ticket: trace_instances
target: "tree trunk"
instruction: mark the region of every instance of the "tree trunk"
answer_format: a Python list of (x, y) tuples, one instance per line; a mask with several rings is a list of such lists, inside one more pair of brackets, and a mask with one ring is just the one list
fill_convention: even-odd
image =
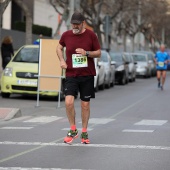
[(32, 16), (30, 11), (26, 4), (21, 0), (14, 0), (15, 3), (24, 11), (26, 18), (26, 44), (32, 44)]

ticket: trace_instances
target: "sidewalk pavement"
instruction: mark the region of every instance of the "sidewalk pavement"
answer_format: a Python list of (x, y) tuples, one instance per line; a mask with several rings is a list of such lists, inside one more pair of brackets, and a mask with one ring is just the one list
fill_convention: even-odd
[(21, 117), (22, 116), (21, 111), (19, 108), (0, 108), (0, 120), (4, 120), (7, 121), (14, 118)]

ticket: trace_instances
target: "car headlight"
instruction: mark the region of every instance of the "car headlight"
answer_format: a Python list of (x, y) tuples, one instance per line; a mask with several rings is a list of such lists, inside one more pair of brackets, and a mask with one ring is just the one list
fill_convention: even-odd
[(124, 70), (124, 66), (122, 65), (118, 67), (116, 67), (118, 68), (115, 70), (120, 71)]
[(8, 68), (5, 68), (4, 72), (4, 76), (7, 76), (12, 77), (12, 68), (6, 67)]

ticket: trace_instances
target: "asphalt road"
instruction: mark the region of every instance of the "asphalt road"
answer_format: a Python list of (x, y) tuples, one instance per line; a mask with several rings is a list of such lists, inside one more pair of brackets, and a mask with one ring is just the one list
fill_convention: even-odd
[[(163, 91), (157, 88), (157, 83), (156, 78), (144, 79), (138, 79), (134, 82), (124, 86), (118, 85), (112, 88), (96, 93), (96, 99), (91, 99), (91, 116), (89, 122), (89, 137), (91, 144), (87, 145), (81, 144), (80, 138), (74, 140), (73, 145), (64, 144), (63, 139), (67, 133), (69, 126), (65, 113), (64, 102), (60, 103), (60, 108), (57, 107), (57, 101), (45, 98), (40, 99), (38, 108), (36, 98), (28, 97), (22, 97), (14, 95), (9, 99), (2, 99), (0, 95), (0, 107), (11, 107), (20, 108), (22, 113), (22, 117), (7, 121), (0, 121), (0, 170), (45, 170), (49, 169), (54, 170), (88, 170), (86, 169), (95, 170), (170, 170), (170, 91), (170, 73), (168, 72), (166, 84)], [(80, 99), (76, 99), (75, 105), (77, 114), (77, 126), (80, 133), (81, 131)]]

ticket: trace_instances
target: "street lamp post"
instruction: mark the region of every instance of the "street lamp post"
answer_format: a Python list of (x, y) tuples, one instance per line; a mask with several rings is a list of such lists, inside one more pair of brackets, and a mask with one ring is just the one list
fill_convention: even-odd
[(140, 35), (141, 29), (140, 31), (141, 23), (141, 0), (138, 0), (138, 13), (137, 17), (138, 31), (138, 44), (137, 42), (138, 46), (138, 50), (141, 50), (141, 43), (140, 45), (141, 41), (141, 33)]

